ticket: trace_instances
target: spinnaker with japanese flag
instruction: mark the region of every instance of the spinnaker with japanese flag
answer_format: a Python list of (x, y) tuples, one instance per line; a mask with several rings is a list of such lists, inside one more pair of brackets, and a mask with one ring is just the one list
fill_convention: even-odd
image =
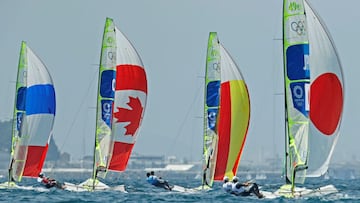
[(284, 175), (286, 183), (276, 193), (284, 196), (295, 197), (293, 196), (322, 195), (337, 192), (336, 188), (332, 185), (328, 185), (323, 187), (313, 189), (309, 189), (305, 192), (294, 184), (304, 184), (306, 179), (310, 177), (320, 177), (327, 173), (332, 155), (339, 137), (344, 104), (344, 78), (342, 68), (337, 50), (329, 32), (320, 17), (310, 5), (307, 0), (283, 0), (283, 49), (284, 71), (285, 109), (285, 158)]

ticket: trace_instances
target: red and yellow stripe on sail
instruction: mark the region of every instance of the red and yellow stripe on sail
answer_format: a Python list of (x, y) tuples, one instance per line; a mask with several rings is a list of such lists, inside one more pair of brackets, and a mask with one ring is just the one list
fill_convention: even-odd
[(214, 178), (214, 180), (222, 180), (225, 175), (231, 178), (237, 173), (240, 158), (246, 138), (250, 117), (250, 104), (248, 90), (244, 80), (229, 80), (231, 81), (226, 81), (221, 84), (220, 113), (218, 128), (218, 134), (219, 138), (217, 160)]

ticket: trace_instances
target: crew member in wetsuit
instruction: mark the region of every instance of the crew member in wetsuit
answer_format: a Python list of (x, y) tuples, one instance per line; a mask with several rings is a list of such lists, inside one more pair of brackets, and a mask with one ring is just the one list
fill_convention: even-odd
[(238, 181), (238, 177), (234, 176), (232, 182), (232, 191), (231, 193), (238, 196), (247, 196), (251, 195), (251, 193), (255, 194), (258, 198), (262, 198), (264, 197), (263, 194), (260, 193), (258, 186), (256, 183), (247, 182), (241, 183)]
[(160, 177), (158, 177), (154, 175), (154, 171), (150, 171), (152, 172), (146, 174), (147, 178), (147, 182), (157, 187), (160, 187), (171, 191), (172, 189), (172, 188), (167, 181), (163, 179)]
[(40, 173), (38, 177), (37, 181), (41, 183), (47, 188), (49, 188), (56, 187), (60, 189), (64, 189), (66, 187), (62, 184), (57, 182), (56, 180), (45, 176), (44, 173)]

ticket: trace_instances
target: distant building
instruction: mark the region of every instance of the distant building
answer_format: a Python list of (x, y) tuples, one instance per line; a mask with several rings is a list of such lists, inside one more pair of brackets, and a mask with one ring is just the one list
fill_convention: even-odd
[(158, 156), (144, 155), (140, 155), (136, 153), (132, 153), (129, 160), (127, 169), (142, 169), (146, 168), (163, 167), (166, 165), (165, 160), (165, 156)]

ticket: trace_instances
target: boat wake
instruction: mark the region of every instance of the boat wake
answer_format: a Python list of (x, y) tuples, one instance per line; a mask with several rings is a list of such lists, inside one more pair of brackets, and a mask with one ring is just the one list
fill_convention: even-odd
[(51, 190), (43, 187), (26, 186), (20, 186), (13, 182), (3, 182), (5, 183), (0, 183), (0, 189), (12, 189), (27, 190), (31, 190), (39, 192), (48, 192)]

